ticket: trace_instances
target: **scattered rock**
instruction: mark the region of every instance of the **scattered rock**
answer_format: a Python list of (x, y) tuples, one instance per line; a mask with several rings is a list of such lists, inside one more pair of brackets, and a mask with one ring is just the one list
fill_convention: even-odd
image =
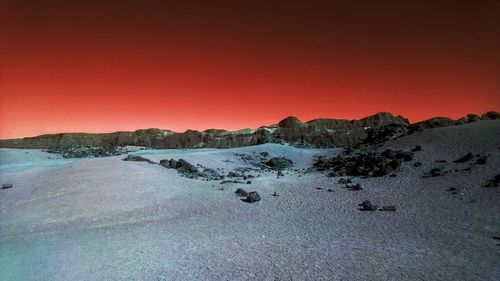
[(422, 147), (420, 145), (416, 145), (412, 150), (413, 152), (417, 152), (422, 150)]
[(253, 183), (250, 181), (245, 182), (248, 184), (249, 184)]
[(448, 188), (447, 191), (454, 191), (458, 190), (454, 187), (450, 187), (452, 188)]
[(377, 205), (373, 205), (369, 200), (365, 200), (360, 204), (357, 205), (361, 208), (358, 209), (361, 211), (376, 211), (378, 206)]
[(252, 191), (251, 193), (250, 191), (245, 199), (242, 199), (242, 201), (249, 203), (254, 203), (260, 201), (261, 199), (260, 195), (255, 191)]
[(267, 158), (268, 156), (269, 158), (269, 153), (265, 151), (259, 153), (261, 157)]
[(447, 160), (441, 159), (439, 159), (434, 161), (437, 163), (447, 163)]
[(327, 192), (332, 192), (334, 191), (330, 188), (328, 188)]
[(389, 205), (387, 206), (383, 206), (378, 210), (381, 211), (396, 211), (396, 207), (393, 205)]
[(462, 157), (452, 162), (457, 163), (463, 163), (468, 161), (472, 159), (473, 158), (473, 154), (470, 152), (468, 153)]
[(278, 170), (277, 173), (277, 177), (283, 177), (284, 175), (282, 171), (283, 170)]
[(419, 167), (422, 166), (422, 163), (420, 162), (416, 162), (412, 165), (415, 167)]
[(276, 193), (278, 192), (274, 191), (272, 195), (271, 193), (272, 196), (277, 197), (280, 195)]
[(14, 185), (9, 183), (6, 183), (2, 184), (2, 189), (6, 189), (14, 187), (12, 186)]

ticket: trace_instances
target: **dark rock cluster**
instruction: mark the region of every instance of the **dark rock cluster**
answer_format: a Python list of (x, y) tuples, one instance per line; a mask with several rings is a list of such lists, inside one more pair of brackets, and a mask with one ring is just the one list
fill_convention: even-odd
[(316, 162), (312, 165), (319, 171), (330, 171), (329, 176), (351, 176), (374, 177), (378, 177), (388, 175), (398, 170), (404, 161), (412, 161), (414, 152), (412, 151), (408, 151), (387, 149), (382, 152), (362, 150), (355, 152), (348, 151), (348, 152), (329, 159), (321, 158), (317, 158)]
[(59, 154), (64, 158), (92, 158), (113, 156), (120, 155), (128, 152), (126, 150), (120, 147), (114, 148), (108, 148), (100, 146), (88, 146), (74, 145), (76, 146), (60, 147), (53, 149), (46, 150), (46, 152), (57, 154)]
[(274, 170), (280, 170), (289, 168), (293, 166), (294, 165), (293, 161), (285, 157), (273, 157), (268, 161), (264, 163), (269, 167)]
[(183, 159), (176, 160), (174, 159), (169, 160), (165, 159), (159, 162), (160, 165), (166, 168), (173, 169), (177, 170), (180, 174), (189, 178), (196, 178), (200, 177), (212, 180), (216, 180), (224, 178), (216, 170), (208, 168), (204, 168), (201, 172), (196, 166)]

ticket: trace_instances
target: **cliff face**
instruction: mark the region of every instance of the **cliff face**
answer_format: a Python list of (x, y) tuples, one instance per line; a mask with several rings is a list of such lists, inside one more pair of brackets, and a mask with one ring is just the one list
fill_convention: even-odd
[[(324, 119), (317, 119), (304, 123), (294, 117), (289, 117), (274, 125), (261, 127), (256, 129), (247, 129), (236, 131), (231, 131), (211, 129), (203, 131), (188, 130), (182, 133), (177, 133), (169, 130), (147, 129), (130, 132), (118, 132), (101, 134), (71, 133), (56, 134), (18, 139), (0, 140), (0, 148), (28, 148), (51, 149), (75, 146), (90, 146), (115, 147), (127, 145), (142, 146), (154, 148), (222, 148), (239, 147), (267, 143), (289, 143), (300, 146), (325, 147), (333, 147), (359, 144), (368, 140), (384, 138), (388, 135), (406, 133), (410, 129), (452, 125), (455, 121), (436, 122), (432, 118), (428, 123), (424, 121), (411, 125), (406, 118), (383, 112), (358, 120)], [(493, 119), (497, 118), (498, 114), (488, 113), (484, 118)]]

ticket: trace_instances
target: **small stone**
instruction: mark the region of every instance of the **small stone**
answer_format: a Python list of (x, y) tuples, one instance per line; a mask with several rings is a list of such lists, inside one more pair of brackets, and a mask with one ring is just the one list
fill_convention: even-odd
[(13, 184), (7, 183), (3, 184), (2, 185), (2, 189), (6, 189), (14, 187), (13, 186)]
[(383, 207), (378, 210), (380, 211), (396, 211), (396, 207), (393, 205), (390, 205), (386, 206), (381, 206)]

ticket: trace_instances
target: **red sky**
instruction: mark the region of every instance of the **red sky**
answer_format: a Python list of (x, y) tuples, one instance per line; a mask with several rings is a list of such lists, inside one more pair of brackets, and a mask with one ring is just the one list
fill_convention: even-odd
[(155, 127), (175, 130), (217, 128), (234, 129), (272, 124), (289, 115), (294, 115), (305, 121), (319, 117), (344, 118), (352, 119), (383, 111), (404, 115), (413, 122), (438, 115), (456, 118), (471, 112), (480, 113), (489, 110), (500, 111), (500, 1), (330, 1), (151, 1), (41, 0), (0, 0), (0, 139), (61, 132), (106, 132)]

